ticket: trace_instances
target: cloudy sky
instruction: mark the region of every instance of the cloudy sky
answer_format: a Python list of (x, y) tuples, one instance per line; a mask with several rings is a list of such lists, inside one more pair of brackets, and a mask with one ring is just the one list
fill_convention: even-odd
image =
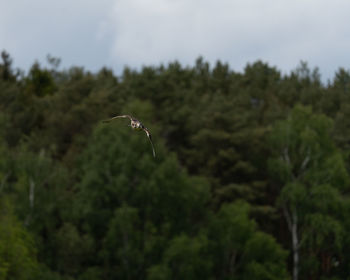
[(350, 70), (350, 1), (346, 0), (176, 0), (102, 0), (98, 1), (86, 0), (0, 0), (0, 49), (9, 52), (14, 61), (14, 66), (26, 70), (36, 61), (45, 64), (47, 54), (61, 58), (61, 68), (67, 68), (73, 65), (82, 66), (89, 71), (96, 71), (105, 66), (113, 69), (119, 75), (126, 64), (134, 69), (144, 65), (157, 65), (177, 60), (184, 65), (193, 65), (196, 58), (202, 56), (213, 65), (218, 60), (229, 63), (232, 70), (242, 71), (246, 64), (261, 60), (287, 73), (296, 68), (301, 60), (306, 61), (311, 68), (319, 67), (323, 80), (332, 79), (339, 66)]

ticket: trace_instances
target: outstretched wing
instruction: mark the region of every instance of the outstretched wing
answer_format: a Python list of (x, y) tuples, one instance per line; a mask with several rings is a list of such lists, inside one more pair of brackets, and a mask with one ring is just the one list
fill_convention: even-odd
[(156, 157), (154, 146), (153, 144), (151, 135), (147, 128), (143, 127), (143, 129), (145, 132), (151, 144), (153, 153), (153, 156)]
[(120, 116), (116, 116), (109, 119), (104, 120), (101, 122), (109, 122), (115, 119), (120, 118), (129, 118), (132, 122), (133, 118), (129, 115), (118, 115)]

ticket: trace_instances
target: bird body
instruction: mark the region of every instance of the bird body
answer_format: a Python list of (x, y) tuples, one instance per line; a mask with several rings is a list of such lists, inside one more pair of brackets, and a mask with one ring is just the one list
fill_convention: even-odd
[(130, 124), (131, 128), (136, 131), (145, 131), (146, 134), (150, 142), (152, 147), (153, 155), (155, 158), (155, 150), (153, 144), (151, 135), (148, 129), (138, 120), (129, 115), (119, 115), (106, 120), (103, 120), (103, 122), (109, 122), (115, 119), (120, 118), (129, 118), (131, 123)]

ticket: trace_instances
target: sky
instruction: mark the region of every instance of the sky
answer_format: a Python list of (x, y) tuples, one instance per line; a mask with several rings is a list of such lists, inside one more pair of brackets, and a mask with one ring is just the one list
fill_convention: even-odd
[(119, 76), (125, 66), (136, 69), (145, 66), (156, 66), (177, 60), (184, 66), (192, 66), (200, 55), (213, 66), (217, 60), (228, 64), (233, 71), (242, 72), (247, 64), (260, 60), (286, 74), (296, 69), (301, 61), (306, 61), (311, 69), (318, 67), (323, 81), (332, 79), (339, 68), (350, 69), (350, 1), (346, 0), (182, 0), (40, 0), (0, 0), (0, 50), (6, 50), (11, 56), (15, 67), (27, 71), (35, 61), (45, 66), (47, 54), (61, 59), (60, 69), (64, 69), (74, 66), (80, 66), (87, 70), (94, 72), (105, 66), (112, 69)]

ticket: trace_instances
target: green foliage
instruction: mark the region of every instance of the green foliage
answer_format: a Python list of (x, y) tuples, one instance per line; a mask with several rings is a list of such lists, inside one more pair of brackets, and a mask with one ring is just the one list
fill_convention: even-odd
[(8, 199), (0, 198), (0, 279), (34, 279), (38, 272), (38, 264), (36, 260), (34, 243), (31, 237), (14, 215)]
[(55, 246), (55, 252), (57, 255), (57, 270), (66, 274), (71, 275), (76, 275), (79, 273), (84, 261), (86, 260), (88, 255), (94, 253), (93, 248), (94, 242), (90, 236), (81, 234), (76, 227), (76, 226), (70, 223), (64, 223), (58, 230), (56, 235)]
[[(296, 255), (296, 245), (306, 259), (314, 259), (313, 264), (301, 263), (305, 275), (319, 275), (330, 269), (321, 266), (321, 257), (324, 253), (329, 256), (339, 255), (344, 242), (345, 229), (341, 221), (344, 199), (341, 194), (348, 188), (349, 179), (343, 159), (334, 144), (330, 136), (332, 121), (323, 114), (313, 114), (311, 108), (300, 106), (296, 106), (292, 111), (288, 119), (277, 123), (271, 134), (271, 140), (273, 144), (275, 157), (270, 160), (271, 173), (281, 187), (278, 203), (283, 210), (293, 240), (300, 239), (300, 243), (293, 246)], [(297, 232), (293, 231), (292, 226), (299, 228)]]
[(210, 275), (212, 265), (210, 260), (208, 257), (208, 248), (207, 244), (208, 242), (207, 238), (203, 235), (192, 238), (184, 234), (181, 234), (170, 241), (168, 248), (165, 250), (163, 260), (161, 265), (155, 265), (149, 269), (147, 279), (202, 279)]
[(107, 277), (115, 277), (136, 279), (142, 275), (149, 264), (157, 260), (167, 244), (166, 240), (175, 234), (184, 231), (194, 232), (204, 218), (206, 211), (203, 207), (209, 198), (209, 189), (207, 183), (201, 178), (191, 178), (180, 168), (174, 156), (165, 157), (161, 140), (156, 141), (157, 157), (153, 158), (148, 140), (144, 132), (136, 133), (128, 129), (125, 122), (121, 119), (119, 124), (113, 123), (108, 125), (102, 124), (96, 128), (84, 154), (81, 159), (81, 182), (77, 185), (78, 197), (77, 219), (84, 221), (82, 228), (97, 240), (103, 240), (103, 244), (97, 244), (97, 248), (102, 246), (101, 257), (106, 266)]
[[(285, 74), (261, 61), (248, 64), (242, 73), (232, 71), (228, 64), (218, 61), (212, 66), (200, 56), (192, 66), (183, 67), (178, 61), (158, 66), (145, 66), (140, 70), (125, 69), (120, 78), (105, 67), (94, 74), (78, 66), (59, 71), (60, 59), (48, 56), (48, 68), (35, 63), (27, 74), (14, 68), (9, 53), (2, 51), (0, 65), (0, 220), (0, 279), (96, 280), (101, 279), (289, 279), (286, 267), (290, 268), (294, 252), (290, 247), (290, 221), (296, 217), (300, 259), (300, 278), (321, 279), (347, 279), (350, 269), (350, 240), (346, 233), (350, 230), (349, 215), (350, 205), (347, 195), (349, 183), (349, 71), (341, 68), (326, 86), (321, 83), (319, 69), (310, 69), (304, 61), (291, 73)], [(128, 125), (128, 120), (119, 119), (107, 125), (100, 121), (117, 114), (130, 114), (141, 120), (152, 134), (157, 156), (153, 158), (150, 144), (144, 132), (133, 132)], [(290, 249), (289, 258), (283, 248)]]
[(49, 94), (54, 94), (52, 93), (56, 90), (56, 86), (54, 80), (54, 79), (49, 71), (45, 69), (41, 69), (39, 64), (35, 63), (31, 68), (29, 72), (28, 78), (26, 81), (26, 89), (31, 93), (39, 97), (42, 97)]
[(12, 60), (10, 57), (9, 53), (8, 53), (4, 50), (1, 51), (1, 56), (2, 62), (0, 65), (0, 79), (3, 81), (8, 82), (12, 82), (16, 81), (17, 76), (14, 72), (12, 68)]
[(110, 222), (109, 229), (105, 236), (104, 243), (105, 250), (104, 254), (104, 258), (106, 261), (108, 269), (110, 272), (109, 277), (116, 278), (137, 279), (144, 262), (142, 251), (142, 232), (139, 231), (140, 226), (140, 222), (137, 209), (125, 206), (123, 206), (116, 210)]
[(285, 263), (287, 252), (284, 250), (277, 244), (275, 239), (269, 235), (261, 232), (256, 232), (252, 238), (246, 244), (245, 254), (244, 258), (250, 261), (245, 265), (244, 270), (244, 275), (241, 279), (289, 279)]
[(211, 242), (211, 252), (214, 254), (212, 259), (215, 261), (215, 275), (220, 279), (288, 279), (285, 263), (285, 259), (287, 254), (277, 243), (272, 237), (265, 233), (257, 231), (256, 223), (248, 217), (249, 209), (248, 204), (241, 202), (233, 204), (224, 204), (219, 211), (216, 216), (213, 217), (209, 235)]

